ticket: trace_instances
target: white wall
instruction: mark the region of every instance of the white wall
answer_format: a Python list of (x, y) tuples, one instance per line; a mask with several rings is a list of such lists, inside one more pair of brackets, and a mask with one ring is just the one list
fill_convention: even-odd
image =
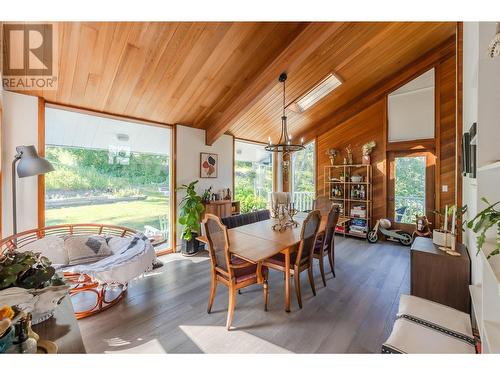
[(434, 138), (435, 120), (435, 78), (434, 69), (431, 69), (388, 95), (388, 136), (389, 142)]
[[(38, 140), (38, 98), (4, 91), (3, 94), (3, 112), (2, 165), (2, 238), (12, 234), (12, 211), (11, 166), (12, 160), (16, 152), (15, 147), (21, 145), (35, 145), (37, 148)], [(17, 179), (17, 200), (18, 232), (38, 227), (37, 226), (38, 199), (37, 192), (37, 176)]]
[[(477, 122), (477, 162), (478, 167), (500, 158), (500, 56), (492, 59), (487, 54), (488, 45), (495, 34), (496, 25), (492, 22), (465, 22), (464, 27), (463, 64), (463, 132), (468, 131), (473, 122)], [(477, 179), (463, 178), (463, 203), (468, 205), (468, 217), (472, 218), (480, 209), (484, 208), (484, 204), (480, 199), (484, 196), (492, 202), (500, 200), (500, 175), (497, 170), (477, 172)], [(469, 249), (472, 263), (472, 284), (480, 284), (482, 279), (480, 262), (476, 254), (476, 235), (467, 229), (464, 238), (464, 242)]]
[[(202, 194), (204, 190), (212, 186), (212, 191), (217, 192), (222, 189), (229, 188), (234, 195), (233, 176), (233, 161), (234, 157), (233, 142), (233, 137), (228, 135), (223, 135), (211, 146), (205, 145), (205, 131), (201, 129), (190, 128), (186, 126), (176, 125), (177, 152), (176, 159), (176, 170), (177, 188), (183, 184), (187, 184), (195, 180), (199, 180), (196, 190), (198, 194)], [(218, 161), (219, 165), (217, 178), (200, 178), (200, 152), (208, 152), (218, 154)], [(177, 246), (179, 247), (182, 243), (180, 236), (182, 232), (182, 228), (178, 223), (178, 217), (176, 221), (177, 227)], [(179, 204), (184, 195), (182, 192), (177, 192), (177, 204)]]

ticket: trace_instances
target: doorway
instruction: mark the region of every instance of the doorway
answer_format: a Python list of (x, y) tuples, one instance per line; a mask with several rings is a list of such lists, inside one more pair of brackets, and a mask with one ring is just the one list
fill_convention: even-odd
[(415, 229), (416, 216), (427, 216), (429, 221), (434, 222), (434, 217), (433, 213), (435, 196), (434, 188), (436, 159), (434, 153), (430, 151), (396, 151), (389, 153), (389, 162), (390, 170), (389, 179), (388, 204), (389, 216), (395, 228), (402, 229), (411, 233)]

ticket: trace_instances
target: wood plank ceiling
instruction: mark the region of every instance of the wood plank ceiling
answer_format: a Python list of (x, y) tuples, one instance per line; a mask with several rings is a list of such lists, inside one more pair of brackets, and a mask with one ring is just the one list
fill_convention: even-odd
[[(288, 46), (302, 49), (311, 25), (307, 23), (276, 22), (220, 23), (182, 23), (162, 22), (140, 23), (86, 23), (72, 22), (59, 24), (59, 82), (57, 91), (31, 92), (27, 94), (40, 96), (51, 102), (169, 124), (177, 123), (206, 129), (216, 127), (243, 139), (266, 141), (268, 136), (278, 139), (280, 130), (281, 88), (275, 76), (275, 83), (265, 82), (266, 90), (257, 92), (249, 105), (229, 116), (223, 113), (240, 100), (239, 95), (248, 95), (248, 88), (261, 78), (269, 81), (269, 67), (284, 55)], [(289, 104), (332, 71), (345, 82), (332, 93), (308, 110), (301, 114), (288, 111), (291, 134), (305, 133), (337, 110), (454, 35), (456, 23), (362, 22), (338, 23), (331, 27), (319, 47), (307, 52), (298, 65), (283, 58), (278, 67), (288, 67), (287, 96)], [(288, 56), (299, 56), (298, 51)], [(316, 38), (312, 32), (310, 38)]]

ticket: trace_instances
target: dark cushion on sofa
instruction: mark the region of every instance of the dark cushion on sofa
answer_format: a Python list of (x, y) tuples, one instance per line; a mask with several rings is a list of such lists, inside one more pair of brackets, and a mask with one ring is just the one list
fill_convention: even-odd
[(260, 210), (258, 211), (230, 216), (221, 219), (221, 220), (225, 226), (229, 229), (237, 227), (254, 223), (260, 221), (270, 219), (270, 215), (269, 210)]

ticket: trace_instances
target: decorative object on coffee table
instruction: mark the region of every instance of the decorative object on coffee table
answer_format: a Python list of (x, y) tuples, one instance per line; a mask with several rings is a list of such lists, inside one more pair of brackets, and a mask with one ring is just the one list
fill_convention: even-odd
[(50, 260), (39, 253), (35, 253), (30, 251), (22, 252), (14, 250), (3, 253), (0, 258), (0, 306), (15, 306), (21, 311), (33, 314), (33, 318), (35, 324), (51, 317), (55, 308), (60, 300), (68, 293), (69, 285), (65, 284), (64, 280), (55, 273), (55, 269), (51, 265)]
[(376, 143), (373, 139), (372, 141), (365, 143), (362, 147), (362, 164), (365, 165), (370, 165), (371, 163), (370, 155), (376, 145)]
[(218, 155), (213, 153), (205, 153), (201, 152), (200, 155), (200, 178), (217, 178), (218, 170)]

